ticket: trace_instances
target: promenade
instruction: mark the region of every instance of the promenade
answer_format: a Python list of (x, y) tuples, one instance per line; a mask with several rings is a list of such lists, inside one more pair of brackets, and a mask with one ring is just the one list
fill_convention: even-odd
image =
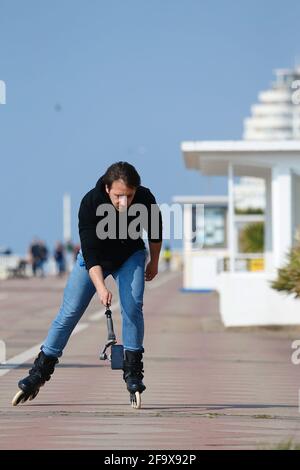
[[(147, 284), (144, 307), (146, 336), (144, 365), (146, 390), (142, 396), (142, 410), (132, 410), (121, 371), (112, 371), (108, 362), (99, 361), (98, 356), (106, 338), (106, 325), (103, 308), (95, 296), (72, 337), (51, 380), (42, 388), (35, 400), (13, 408), (10, 401), (17, 391), (17, 381), (26, 375), (33, 359), (60, 304), (65, 280), (49, 278), (41, 279), (10, 280), (0, 283), (0, 339), (6, 342), (7, 363), (0, 366), (0, 449), (254, 449), (267, 448), (291, 439), (294, 443), (300, 442), (300, 416), (299, 411), (300, 365), (294, 365), (291, 360), (293, 340), (300, 339), (300, 328), (224, 329), (219, 316), (217, 293), (182, 293), (180, 289), (182, 284), (181, 273), (166, 273)], [(113, 282), (108, 281), (114, 293), (112, 310), (116, 332), (120, 334), (120, 322), (116, 291)]]

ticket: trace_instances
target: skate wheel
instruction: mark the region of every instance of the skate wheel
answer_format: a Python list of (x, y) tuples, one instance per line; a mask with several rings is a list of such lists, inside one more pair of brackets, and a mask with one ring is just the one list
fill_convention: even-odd
[(16, 406), (20, 403), (23, 403), (27, 399), (25, 394), (22, 390), (17, 392), (12, 401), (12, 405), (15, 406)]
[(141, 396), (140, 392), (136, 392), (133, 394), (131, 394), (131, 406), (135, 409), (140, 409), (141, 407)]

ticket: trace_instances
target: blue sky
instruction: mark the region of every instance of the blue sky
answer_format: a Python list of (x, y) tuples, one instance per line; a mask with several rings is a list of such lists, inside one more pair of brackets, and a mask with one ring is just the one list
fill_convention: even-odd
[(174, 194), (225, 194), (227, 185), (223, 178), (205, 178), (184, 168), (180, 145), (182, 140), (239, 139), (242, 135), (243, 118), (249, 114), (251, 104), (255, 102), (259, 91), (269, 86), (274, 68), (289, 67), (300, 54), (299, 2), (292, 0), (237, 1), (233, 0), (51, 0), (0, 0), (0, 79), (7, 83), (7, 104), (0, 106), (0, 160), (1, 164), (0, 209), (1, 224), (0, 245), (8, 245), (18, 252), (23, 253), (34, 234), (42, 238), (52, 247), (55, 240), (62, 237), (62, 196), (65, 190), (71, 192), (73, 205), (73, 234), (77, 239), (77, 213), (80, 200), (112, 161), (127, 160), (134, 164), (140, 173), (144, 185), (150, 187), (159, 202), (170, 202)]

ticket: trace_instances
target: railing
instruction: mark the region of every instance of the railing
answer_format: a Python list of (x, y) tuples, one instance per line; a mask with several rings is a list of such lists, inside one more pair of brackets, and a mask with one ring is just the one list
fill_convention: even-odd
[(0, 255), (0, 279), (6, 279), (12, 277), (31, 277), (32, 273), (31, 265), (26, 258), (18, 255)]
[(8, 277), (9, 268), (16, 268), (18, 265), (21, 258), (20, 256), (16, 255), (0, 255), (0, 279), (4, 279)]
[[(246, 271), (255, 272), (264, 271), (265, 267), (265, 261), (263, 253), (241, 253), (236, 255), (235, 256), (234, 267), (234, 271), (241, 272), (241, 271), (248, 272)], [(229, 257), (218, 258), (217, 269), (218, 273), (225, 271), (230, 271), (230, 261)]]

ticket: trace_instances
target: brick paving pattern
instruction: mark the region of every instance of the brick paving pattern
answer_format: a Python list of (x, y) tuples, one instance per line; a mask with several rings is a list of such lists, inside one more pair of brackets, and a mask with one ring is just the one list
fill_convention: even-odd
[[(92, 321), (93, 314), (103, 309), (95, 296), (81, 321), (89, 326), (72, 337), (51, 380), (43, 387), (34, 401), (15, 407), (11, 407), (11, 399), (16, 392), (18, 380), (26, 375), (32, 360), (12, 370), (9, 364), (0, 366), (0, 372), (10, 370), (0, 377), (1, 392), (0, 401), (0, 449), (254, 449), (265, 448), (292, 439), (295, 443), (300, 442), (300, 416), (299, 411), (300, 367), (291, 363), (292, 341), (300, 338), (300, 327), (278, 328), (224, 329), (218, 313), (218, 297), (216, 293), (184, 293), (180, 291), (182, 283), (181, 274), (163, 274), (147, 285), (144, 308), (146, 332), (144, 365), (146, 390), (142, 396), (144, 407), (140, 410), (132, 410), (121, 371), (112, 371), (109, 364), (98, 360), (98, 354), (106, 338), (105, 318)], [(0, 286), (0, 339), (5, 340), (8, 360), (42, 341), (59, 307), (65, 279), (29, 279), (4, 281)], [(113, 312), (116, 331), (120, 333), (119, 312), (116, 308)], [(118, 299), (115, 293), (113, 302)]]

